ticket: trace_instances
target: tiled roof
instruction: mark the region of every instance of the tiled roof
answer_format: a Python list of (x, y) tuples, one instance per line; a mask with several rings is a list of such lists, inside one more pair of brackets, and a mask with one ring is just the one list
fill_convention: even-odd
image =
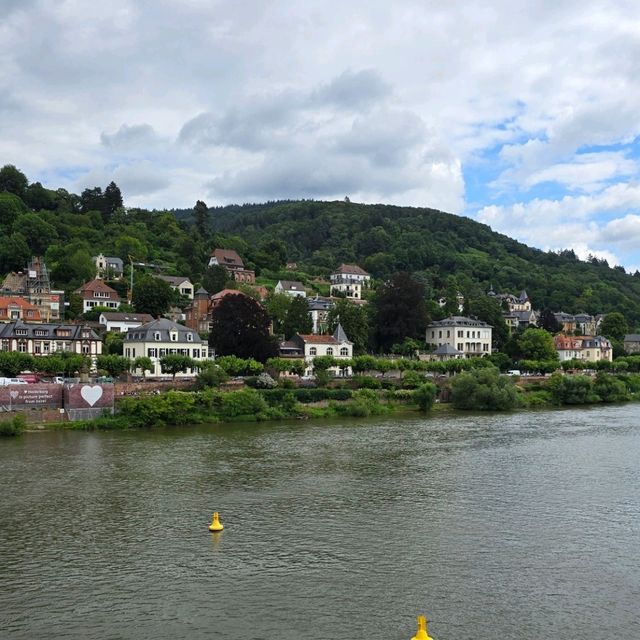
[(280, 280), (279, 283), (284, 290), (289, 291), (305, 291), (304, 283), (297, 281)]
[(236, 251), (228, 249), (215, 249), (212, 253), (212, 257), (215, 257), (219, 264), (223, 266), (233, 266), (243, 268), (244, 266), (243, 262), (239, 255)]
[[(174, 344), (187, 343), (185, 342), (206, 344), (202, 340), (197, 332), (184, 326), (165, 318), (161, 318), (144, 324), (140, 326), (129, 330), (125, 336), (124, 342), (148, 342), (155, 341), (155, 334), (160, 333), (160, 342), (170, 342), (170, 334), (174, 332), (178, 334), (178, 339)], [(188, 335), (192, 336), (190, 340), (186, 339)]]
[(104, 312), (99, 315), (105, 318), (106, 321), (116, 322), (117, 321), (146, 323), (153, 321), (154, 317), (149, 314), (136, 314), (116, 312)]
[[(82, 331), (90, 331), (90, 339), (96, 340), (100, 339), (96, 333), (87, 326), (67, 324), (43, 323), (31, 323), (20, 321), (10, 323), (0, 324), (0, 338), (20, 337), (41, 339), (44, 337), (47, 339), (77, 340), (82, 339)], [(71, 333), (69, 336), (61, 336), (56, 333), (61, 330)], [(17, 335), (15, 330), (27, 331), (27, 335)], [(35, 331), (48, 333), (44, 336), (40, 333), (36, 336)]]
[(334, 273), (341, 274), (351, 274), (356, 275), (369, 276), (370, 274), (360, 267), (356, 265), (350, 264), (341, 264)]
[(640, 342), (640, 334), (628, 334), (624, 336), (624, 342)]
[(184, 277), (170, 276), (160, 275), (156, 277), (174, 286), (178, 286), (185, 282), (189, 282), (191, 284), (188, 277)]
[(442, 320), (433, 322), (426, 328), (441, 327), (462, 326), (491, 328), (491, 326), (485, 322), (474, 318), (459, 316), (451, 316)]
[(106, 284), (103, 280), (99, 279), (94, 279), (80, 286), (76, 291), (77, 293), (94, 292), (106, 292), (112, 294), (114, 298), (118, 299), (119, 297), (118, 293), (112, 288)]

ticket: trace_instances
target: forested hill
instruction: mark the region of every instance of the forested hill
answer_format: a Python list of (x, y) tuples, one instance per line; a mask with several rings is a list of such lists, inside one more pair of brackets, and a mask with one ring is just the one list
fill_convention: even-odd
[[(579, 261), (573, 252), (547, 253), (528, 247), (471, 220), (431, 209), (359, 204), (347, 202), (291, 201), (211, 208), (199, 200), (193, 210), (151, 211), (127, 208), (116, 183), (84, 190), (79, 196), (62, 189), (52, 190), (30, 181), (18, 168), (8, 164), (0, 168), (0, 277), (11, 271), (24, 269), (32, 255), (44, 256), (54, 286), (70, 292), (96, 274), (91, 257), (101, 253), (151, 265), (152, 272), (190, 277), (195, 284), (201, 283), (212, 247), (237, 249), (248, 267), (256, 270), (260, 284), (272, 285), (279, 279), (301, 279), (310, 284), (310, 276), (327, 276), (340, 262), (355, 262), (369, 271), (378, 282), (399, 270), (412, 272), (424, 285), (431, 302), (443, 296), (452, 301), (459, 290), (469, 301), (483, 298), (491, 286), (497, 292), (517, 293), (526, 288), (535, 309), (595, 314), (622, 311), (632, 328), (640, 326), (640, 273), (626, 274), (621, 266), (611, 268), (604, 260)], [(286, 272), (285, 262), (297, 262), (297, 272)], [(127, 288), (122, 280), (117, 286)]]
[(309, 272), (326, 272), (342, 262), (356, 262), (377, 278), (384, 278), (397, 270), (415, 272), (427, 286), (428, 292), (435, 298), (459, 288), (468, 298), (486, 293), (491, 286), (497, 292), (507, 291), (516, 293), (525, 288), (537, 309), (549, 308), (572, 313), (585, 312), (593, 314), (619, 310), (634, 324), (640, 323), (640, 272), (630, 276), (620, 267), (611, 267), (603, 260), (579, 261), (572, 250), (553, 253), (531, 248), (470, 219), (431, 209), (380, 205), (365, 205), (346, 202), (287, 201), (258, 205), (232, 206), (210, 210), (212, 227), (221, 234), (237, 236), (240, 246), (250, 255), (270, 240), (280, 240), (285, 246), (288, 260), (297, 262), (300, 269)]

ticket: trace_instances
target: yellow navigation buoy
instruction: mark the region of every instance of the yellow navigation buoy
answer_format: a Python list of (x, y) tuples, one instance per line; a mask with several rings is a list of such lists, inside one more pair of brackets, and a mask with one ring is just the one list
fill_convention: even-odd
[(425, 616), (418, 616), (417, 620), (418, 622), (418, 627), (417, 632), (415, 636), (413, 636), (411, 640), (434, 640), (427, 634), (427, 621)]
[(219, 519), (219, 515), (218, 512), (214, 512), (212, 522), (210, 526), (209, 527), (209, 531), (214, 532), (219, 532), (223, 530), (224, 526), (220, 523)]

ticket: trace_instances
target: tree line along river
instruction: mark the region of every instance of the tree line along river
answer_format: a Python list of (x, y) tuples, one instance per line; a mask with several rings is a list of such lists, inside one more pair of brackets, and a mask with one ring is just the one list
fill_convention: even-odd
[[(409, 640), (415, 632), (415, 614), (424, 613), (430, 618), (429, 633), (437, 640), (639, 639), (640, 633), (640, 406), (632, 404), (510, 414), (464, 414), (423, 417), (245, 424), (109, 433), (46, 431), (0, 442), (0, 636), (10, 638), (244, 639)], [(226, 526), (221, 535), (206, 530), (215, 509)]]

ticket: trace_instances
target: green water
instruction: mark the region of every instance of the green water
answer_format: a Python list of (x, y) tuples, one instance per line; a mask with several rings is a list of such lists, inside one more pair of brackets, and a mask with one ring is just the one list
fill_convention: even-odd
[[(423, 612), (431, 618), (430, 633), (436, 640), (640, 639), (640, 405), (627, 406), (515, 414), (226, 426), (152, 432), (110, 433), (44, 432), (0, 442), (0, 638), (34, 638), (294, 640), (409, 640), (415, 631), (414, 616)], [(213, 510), (219, 510), (226, 531), (215, 536), (206, 530)]]

